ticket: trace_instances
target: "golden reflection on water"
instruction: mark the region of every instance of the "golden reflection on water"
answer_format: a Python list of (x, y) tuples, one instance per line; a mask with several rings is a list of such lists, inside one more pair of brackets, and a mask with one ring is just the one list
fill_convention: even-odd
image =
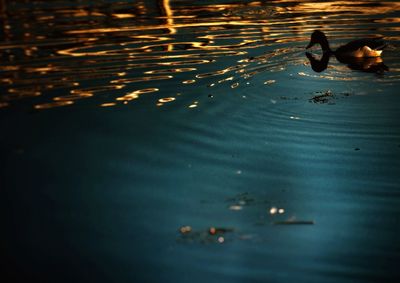
[(334, 13), (336, 17), (342, 13), (349, 13), (355, 15), (363, 14), (368, 15), (374, 14), (375, 15), (379, 14), (383, 14), (394, 11), (400, 9), (400, 3), (384, 1), (375, 1), (377, 2), (369, 1), (338, 1), (316, 2), (301, 1), (299, 4), (293, 7), (285, 7), (285, 9), (279, 9), (278, 12), (291, 13), (301, 13), (305, 15), (312, 13), (319, 12), (317, 13), (325, 12)]
[[(155, 105), (168, 103), (154, 93), (162, 92), (165, 85), (198, 85), (209, 79), (208, 86), (229, 82), (230, 88), (242, 87), (243, 81), (263, 72), (283, 72), (287, 66), (305, 64), (304, 47), (311, 31), (317, 28), (327, 29), (333, 40), (353, 35), (371, 35), (371, 24), (376, 35), (391, 31), (390, 40), (398, 41), (400, 36), (392, 33), (399, 30), (399, 19), (392, 12), (400, 9), (400, 3), (384, 1), (313, 1), (256, 1), (244, 3), (200, 4), (187, 1), (153, 0), (134, 3), (100, 3), (88, 5), (66, 1), (43, 5), (39, 2), (23, 3), (2, 2), (0, 15), (3, 39), (0, 43), (2, 61), (0, 65), (0, 85), (2, 92), (0, 99), (0, 108), (7, 108), (22, 99), (30, 99), (35, 110), (70, 105), (80, 100), (110, 94), (114, 101), (103, 101), (101, 107), (117, 106), (117, 101), (127, 102), (138, 98), (145, 93), (153, 93)], [(346, 80), (345, 70), (337, 67), (334, 73), (313, 75), (304, 72), (299, 76), (317, 76), (334, 80)], [(395, 65), (390, 69), (396, 71), (389, 77), (397, 81), (399, 67)], [(193, 109), (199, 105), (193, 101), (188, 107)], [(228, 67), (224, 64), (227, 60), (231, 62)], [(254, 51), (257, 56), (249, 56)]]
[(57, 96), (53, 98), (53, 100), (58, 101), (70, 101), (79, 99), (88, 98), (93, 96), (93, 93), (89, 92), (79, 91), (74, 91), (73, 94), (61, 96)]
[(38, 104), (37, 104), (33, 107), (36, 109), (42, 110), (40, 109), (47, 109), (57, 107), (71, 105), (75, 102), (71, 101), (68, 101), (68, 100), (66, 101), (57, 101), (48, 103)]
[(126, 94), (120, 97), (117, 97), (116, 100), (119, 101), (131, 101), (131, 100), (139, 98), (140, 95), (148, 93), (160, 91), (159, 90), (158, 88), (146, 88), (148, 89), (143, 89), (134, 91)]
[(174, 97), (164, 97), (166, 98), (161, 98), (159, 99), (157, 104), (156, 105), (160, 107), (161, 106), (162, 106), (166, 103), (172, 102), (176, 100), (176, 98)]

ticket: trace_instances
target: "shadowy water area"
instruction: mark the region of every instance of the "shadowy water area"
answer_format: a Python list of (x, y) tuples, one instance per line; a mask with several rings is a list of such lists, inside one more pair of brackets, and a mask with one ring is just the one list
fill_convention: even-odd
[[(352, 282), (400, 282), (400, 168), (400, 3), (396, 1), (242, 1), (226, 0), (78, 1), (66, 0), (48, 1), (0, 0), (0, 200), (2, 229), (0, 240), (2, 282), (293, 282), (305, 283)], [(323, 54), (317, 46), (305, 52), (311, 33), (316, 29), (324, 31), (333, 49), (357, 38), (384, 37), (387, 45), (381, 57), (349, 60)]]

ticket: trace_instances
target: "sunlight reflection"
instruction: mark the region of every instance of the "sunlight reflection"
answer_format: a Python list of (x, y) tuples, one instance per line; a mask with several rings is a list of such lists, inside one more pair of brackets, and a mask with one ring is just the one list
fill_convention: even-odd
[[(395, 33), (399, 20), (390, 13), (400, 8), (400, 4), (395, 2), (347, 1), (310, 2), (304, 1), (257, 1), (241, 3), (184, 5), (170, 0), (159, 0), (156, 5), (141, 1), (133, 4), (116, 3), (111, 10), (100, 5), (61, 5), (53, 10), (52, 5), (45, 9), (40, 4), (14, 6), (6, 3), (1, 7), (2, 29), (5, 39), (0, 45), (3, 55), (0, 67), (2, 90), (4, 94), (0, 99), (1, 105), (10, 105), (9, 101), (24, 99), (33, 99), (38, 96), (47, 97), (51, 101), (71, 101), (120, 90), (130, 85), (145, 83), (147, 88), (152, 88), (156, 82), (159, 90), (176, 79), (181, 86), (193, 84), (201, 85), (211, 77), (220, 77), (211, 82), (207, 81), (206, 85), (211, 86), (229, 81), (231, 89), (250, 84), (240, 82), (266, 72), (282, 72), (289, 66), (300, 66), (304, 64), (303, 50), (311, 30), (323, 27), (328, 29), (334, 42), (349, 35), (370, 34), (372, 24), (384, 26), (386, 31), (391, 31), (389, 39), (393, 41), (400, 39)], [(341, 67), (334, 65), (327, 73), (319, 76), (301, 70), (297, 72), (299, 76), (337, 80), (350, 80)], [(393, 81), (399, 78), (399, 67), (394, 65), (388, 78)], [(115, 93), (113, 99), (133, 98), (136, 94), (123, 95)], [(386, 16), (369, 18), (360, 16), (386, 14)], [(237, 64), (227, 56), (238, 56)], [(32, 20), (27, 20), (30, 15), (34, 15)], [(379, 28), (374, 33), (381, 34)]]
[(159, 89), (157, 88), (146, 88), (148, 89), (143, 89), (134, 91), (126, 94), (124, 96), (118, 97), (117, 96), (116, 100), (121, 101), (131, 101), (131, 100), (139, 98), (139, 96), (143, 94), (155, 92), (159, 91)]
[(44, 109), (48, 109), (58, 107), (71, 105), (75, 102), (66, 100), (67, 101), (58, 101), (49, 103), (39, 104), (35, 105), (34, 108), (40, 110)]

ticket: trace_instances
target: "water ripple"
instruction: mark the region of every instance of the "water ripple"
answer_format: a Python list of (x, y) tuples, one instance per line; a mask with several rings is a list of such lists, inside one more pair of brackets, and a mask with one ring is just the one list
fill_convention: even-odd
[[(151, 80), (133, 75), (138, 73), (149, 74), (163, 74), (170, 79), (177, 73), (185, 74), (179, 79), (186, 84), (214, 84), (231, 81), (230, 86), (236, 88), (241, 86), (241, 80), (247, 80), (254, 76), (261, 76), (268, 72), (280, 72), (291, 66), (309, 66), (302, 53), (311, 31), (318, 28), (326, 31), (333, 44), (346, 41), (350, 35), (363, 36), (386, 35), (392, 44), (383, 60), (398, 63), (396, 42), (400, 39), (394, 33), (398, 28), (397, 16), (392, 13), (400, 6), (396, 2), (384, 2), (360, 1), (356, 3), (340, 2), (307, 2), (273, 1), (268, 3), (254, 2), (239, 4), (201, 5), (192, 6), (184, 1), (177, 6), (167, 1), (161, 1), (161, 14), (155, 17), (159, 23), (155, 25), (145, 15), (154, 15), (160, 11), (138, 4), (128, 7), (123, 3), (110, 5), (103, 3), (97, 6), (79, 5), (53, 9), (51, 5), (45, 8), (41, 2), (20, 5), (10, 4), (2, 17), (5, 29), (5, 41), (0, 44), (3, 60), (0, 65), (2, 89), (5, 94), (1, 97), (2, 105), (14, 105), (24, 97), (40, 104), (84, 90), (79, 87), (100, 79), (107, 79), (114, 84), (136, 84), (146, 81), (151, 88)], [(317, 74), (308, 69), (297, 72), (306, 79), (348, 80), (370, 80), (365, 75), (349, 72), (345, 66), (333, 60), (324, 74)], [(399, 66), (394, 63), (389, 66), (390, 70), (385, 76), (377, 79), (389, 84), (399, 79)], [(30, 8), (36, 20), (21, 28), (18, 23), (24, 22)], [(232, 72), (230, 77), (210, 81), (209, 76), (220, 77)], [(227, 56), (240, 57), (237, 65)], [(65, 24), (67, 19), (80, 25)], [(162, 68), (165, 66), (184, 66), (177, 68)], [(190, 73), (194, 71), (199, 72), (193, 77)], [(104, 89), (113, 88), (104, 84)], [(201, 79), (209, 79), (203, 83)]]

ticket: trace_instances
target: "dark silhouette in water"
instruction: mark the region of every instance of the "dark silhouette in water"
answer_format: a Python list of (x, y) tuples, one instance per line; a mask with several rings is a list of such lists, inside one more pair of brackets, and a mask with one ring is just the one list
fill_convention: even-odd
[(321, 31), (317, 30), (312, 33), (310, 41), (306, 49), (310, 48), (316, 44), (320, 44), (321, 47), (324, 54), (326, 53), (333, 54), (338, 58), (356, 57), (360, 58), (379, 57), (386, 46), (386, 44), (382, 37), (368, 38), (354, 40), (338, 48), (334, 51), (331, 50), (328, 40), (324, 33)]
[[(356, 57), (340, 57), (336, 56), (336, 59), (340, 62), (347, 65), (347, 67), (353, 70), (361, 71), (365, 72), (381, 74), (385, 71), (388, 71), (389, 69), (383, 62), (382, 57), (368, 57), (364, 58)], [(316, 58), (310, 53), (306, 51), (306, 56), (309, 60), (312, 69), (316, 72), (321, 72), (328, 68), (329, 61), (332, 54), (325, 52), (320, 60)]]
[(331, 50), (328, 40), (324, 33), (316, 29), (311, 36), (311, 40), (306, 49), (310, 48), (316, 44), (320, 44), (323, 52), (321, 59), (317, 59), (310, 53), (306, 51), (306, 55), (310, 62), (312, 69), (316, 72), (322, 72), (328, 67), (330, 56), (335, 56), (338, 61), (347, 65), (350, 69), (373, 73), (382, 73), (389, 70), (387, 66), (383, 62), (382, 58), (380, 56), (386, 45), (382, 37), (370, 38), (354, 40), (338, 48), (334, 51)]

